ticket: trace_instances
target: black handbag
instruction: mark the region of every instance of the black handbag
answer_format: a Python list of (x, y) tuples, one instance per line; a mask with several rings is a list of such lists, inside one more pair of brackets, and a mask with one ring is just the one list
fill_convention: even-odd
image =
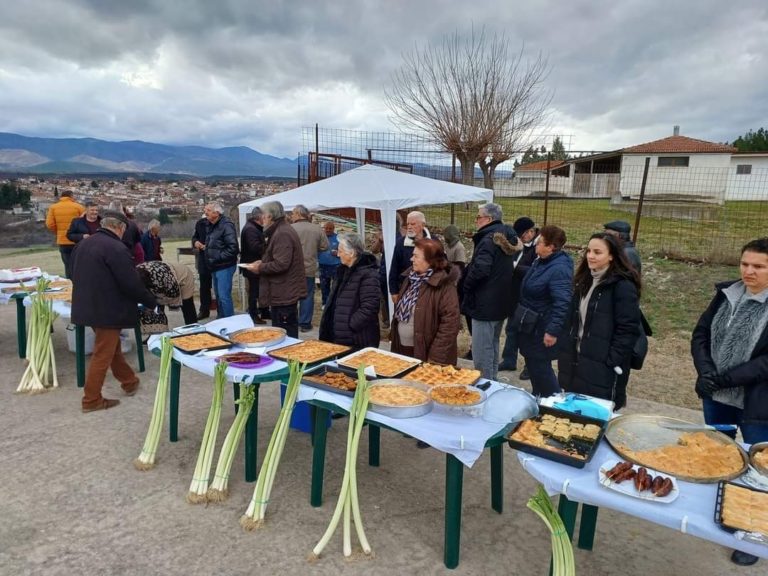
[(541, 317), (541, 314), (518, 303), (512, 318), (512, 325), (517, 332), (521, 334), (533, 334)]
[(648, 350), (648, 338), (646, 337), (653, 334), (651, 327), (641, 310), (641, 320), (639, 334), (632, 351), (630, 363), (630, 368), (634, 370), (638, 370), (642, 369)]

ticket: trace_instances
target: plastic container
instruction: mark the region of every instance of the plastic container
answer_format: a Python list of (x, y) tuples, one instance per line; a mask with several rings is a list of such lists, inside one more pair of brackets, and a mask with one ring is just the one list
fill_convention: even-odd
[[(484, 391), (473, 386), (468, 386), (460, 384), (453, 385), (437, 385), (432, 387), (429, 393), (434, 405), (435, 412), (440, 412), (450, 414), (471, 416), (472, 417), (478, 417), (482, 415), (487, 396)], [(441, 402), (435, 394), (440, 390), (447, 390), (451, 389), (464, 390), (479, 393), (479, 399), (473, 403), (467, 404), (453, 404)]]
[(428, 386), (417, 382), (395, 379), (382, 379), (376, 381), (368, 387), (370, 393), (377, 387), (381, 387), (404, 386), (417, 389), (425, 393), (426, 401), (422, 403), (413, 405), (396, 405), (376, 403), (373, 399), (370, 400), (368, 410), (394, 418), (412, 418), (421, 416), (429, 413), (432, 409), (434, 404), (428, 395), (429, 390)]
[[(122, 330), (120, 336), (121, 352), (126, 353), (131, 351), (133, 347), (132, 341), (134, 336), (133, 330), (128, 329)], [(84, 355), (92, 355), (95, 342), (95, 332), (91, 329), (86, 327), (84, 331)], [(76, 333), (74, 325), (67, 326), (66, 334), (68, 349), (71, 353), (76, 353)]]
[[(309, 434), (313, 433), (313, 421), (311, 415), (311, 405), (304, 401), (297, 401), (294, 406), (289, 426), (293, 429)], [(281, 383), (280, 387), (281, 407), (284, 401), (286, 390), (286, 385)], [(331, 415), (329, 412), (326, 424), (326, 428), (330, 428), (332, 422)]]

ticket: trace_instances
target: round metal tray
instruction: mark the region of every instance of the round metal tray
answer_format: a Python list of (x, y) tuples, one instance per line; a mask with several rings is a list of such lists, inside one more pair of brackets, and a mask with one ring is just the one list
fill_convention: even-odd
[[(263, 348), (276, 345), (285, 340), (287, 334), (285, 329), (277, 327), (257, 326), (254, 327), (241, 329), (227, 334), (226, 337), (239, 347), (248, 348)], [(280, 335), (272, 339), (259, 342), (250, 343), (236, 342), (233, 338), (240, 334), (255, 332), (262, 332), (267, 330), (281, 333)]]
[[(605, 437), (614, 450), (625, 459), (637, 464), (647, 466), (672, 475), (682, 480), (697, 483), (711, 483), (730, 480), (742, 475), (748, 469), (748, 456), (741, 446), (728, 436), (715, 430), (696, 429), (696, 424), (673, 418), (657, 415), (630, 414), (617, 417), (608, 422), (605, 433)], [(677, 444), (681, 437), (685, 434), (693, 431), (702, 432), (723, 444), (735, 446), (741, 454), (743, 463), (742, 467), (732, 473), (718, 477), (699, 477), (682, 474), (675, 470), (666, 470), (631, 457), (625, 450), (652, 450), (666, 445)], [(690, 427), (690, 429), (672, 429), (664, 426), (671, 426)]]
[(755, 460), (755, 455), (760, 452), (764, 450), (768, 449), (768, 442), (760, 442), (752, 445), (749, 450), (749, 460), (751, 465), (756, 471), (765, 476), (768, 476), (768, 467), (762, 466)]
[(406, 386), (420, 390), (427, 394), (427, 401), (421, 404), (408, 406), (395, 406), (380, 404), (370, 401), (368, 408), (370, 411), (385, 415), (392, 418), (412, 418), (422, 416), (430, 412), (433, 408), (434, 403), (429, 397), (429, 386), (418, 382), (410, 381), (399, 379), (382, 379), (376, 381), (369, 386), (369, 390), (379, 387), (392, 386)]

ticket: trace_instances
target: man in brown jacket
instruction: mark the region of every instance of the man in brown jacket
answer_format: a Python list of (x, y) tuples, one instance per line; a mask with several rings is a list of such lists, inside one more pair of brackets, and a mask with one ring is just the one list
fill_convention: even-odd
[(74, 201), (72, 192), (68, 190), (61, 193), (61, 199), (49, 207), (46, 217), (46, 224), (47, 228), (56, 234), (56, 240), (64, 266), (66, 278), (71, 278), (71, 274), (70, 259), (75, 243), (67, 238), (67, 232), (71, 224), (72, 220), (81, 216), (85, 211), (84, 206)]
[(269, 306), (273, 326), (284, 328), (289, 336), (298, 338), (298, 316), (297, 303), (307, 295), (307, 290), (304, 267), (304, 256), (299, 236), (286, 219), (283, 206), (280, 202), (273, 201), (262, 204), (262, 222), (267, 240), (266, 250), (262, 259), (248, 264), (247, 269), (260, 275), (259, 303), (264, 306)]
[(303, 258), (307, 291), (307, 296), (299, 302), (299, 327), (302, 332), (307, 332), (311, 330), (314, 307), (315, 279), (318, 269), (318, 254), (328, 249), (327, 237), (320, 226), (311, 222), (309, 210), (303, 205), (296, 205), (292, 212), (292, 227), (297, 233), (300, 240), (303, 252)]

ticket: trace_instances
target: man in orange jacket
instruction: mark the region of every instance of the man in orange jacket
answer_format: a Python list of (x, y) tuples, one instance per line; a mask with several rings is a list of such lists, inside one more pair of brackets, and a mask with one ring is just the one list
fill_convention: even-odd
[(63, 191), (59, 201), (49, 207), (46, 217), (46, 227), (56, 234), (56, 241), (59, 248), (62, 261), (64, 265), (66, 278), (71, 278), (70, 262), (69, 264), (71, 254), (74, 247), (74, 242), (70, 241), (66, 235), (72, 220), (81, 216), (85, 210), (84, 206), (74, 201), (71, 191)]

